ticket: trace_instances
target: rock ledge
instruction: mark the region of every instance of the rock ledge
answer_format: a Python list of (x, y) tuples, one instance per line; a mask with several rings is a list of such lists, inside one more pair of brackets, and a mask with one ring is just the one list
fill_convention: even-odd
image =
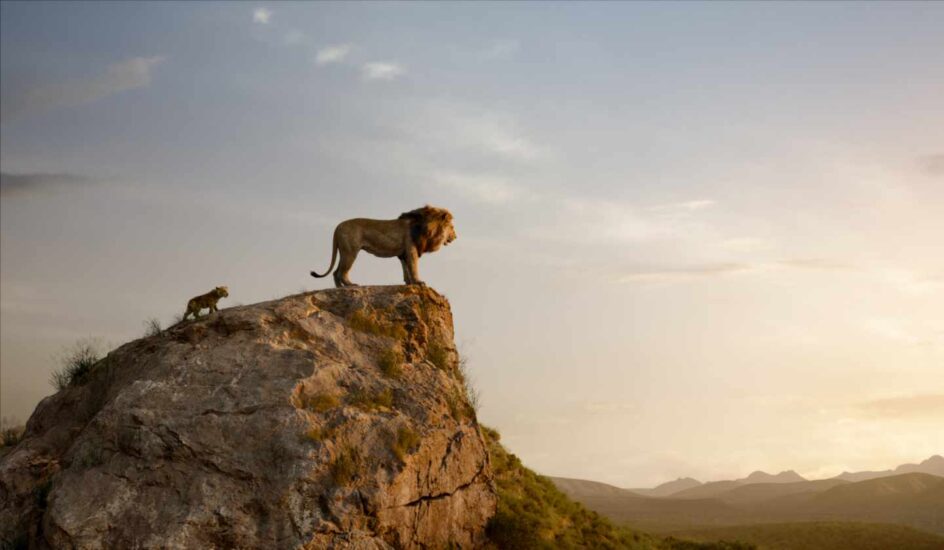
[(484, 524), (495, 512), (496, 498), (487, 451), (461, 379), (448, 300), (429, 288), (397, 286), (324, 290), (221, 311), (121, 346), (96, 365), (83, 385), (72, 386), (43, 400), (29, 420), (24, 440), (0, 459), (0, 543), (26, 542), (37, 548), (379, 548), (474, 547), (484, 544)]

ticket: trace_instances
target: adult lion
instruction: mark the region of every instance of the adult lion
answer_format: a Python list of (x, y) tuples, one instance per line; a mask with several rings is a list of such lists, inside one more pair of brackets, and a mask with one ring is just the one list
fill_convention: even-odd
[(418, 259), (422, 254), (437, 251), (441, 246), (450, 244), (457, 236), (452, 222), (453, 216), (448, 210), (428, 205), (402, 214), (395, 220), (379, 220), (359, 218), (343, 221), (335, 228), (330, 268), (323, 274), (319, 275), (314, 271), (309, 272), (314, 278), (326, 277), (334, 268), (337, 257), (340, 252), (340, 262), (334, 274), (335, 287), (357, 286), (349, 280), (348, 275), (360, 249), (379, 257), (397, 257), (402, 263), (404, 283), (424, 285), (418, 275)]

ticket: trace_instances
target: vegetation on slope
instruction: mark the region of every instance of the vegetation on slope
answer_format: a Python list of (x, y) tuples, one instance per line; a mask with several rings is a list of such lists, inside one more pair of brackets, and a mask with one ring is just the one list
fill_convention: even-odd
[(762, 524), (696, 529), (681, 531), (677, 535), (700, 540), (712, 540), (720, 538), (733, 538), (755, 544), (762, 550), (833, 550), (853, 548), (860, 550), (884, 550), (894, 548), (916, 550), (938, 550), (944, 547), (944, 537), (899, 525), (850, 522), (796, 522), (796, 523)]
[(606, 549), (685, 550), (750, 550), (754, 545), (735, 542), (696, 542), (672, 538), (660, 539), (615, 525), (597, 513), (588, 510), (559, 491), (550, 480), (524, 467), (518, 458), (504, 449), (499, 442), (499, 433), (483, 426), (483, 433), (488, 444), (492, 468), (496, 481), (499, 498), (497, 514), (488, 522), (487, 532), (494, 548), (506, 550), (569, 549), (583, 548)]

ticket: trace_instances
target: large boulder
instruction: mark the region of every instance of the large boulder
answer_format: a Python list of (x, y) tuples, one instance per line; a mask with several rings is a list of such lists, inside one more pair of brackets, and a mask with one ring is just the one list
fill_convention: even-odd
[(24, 439), (0, 459), (0, 541), (40, 548), (356, 548), (476, 547), (485, 544), (484, 526), (497, 507), (488, 454), (465, 389), (454, 343), (451, 311), (446, 299), (429, 288), (397, 286), (336, 289), (301, 294), (254, 305), (229, 308), (119, 347), (95, 365), (84, 379), (41, 401), (28, 423)]

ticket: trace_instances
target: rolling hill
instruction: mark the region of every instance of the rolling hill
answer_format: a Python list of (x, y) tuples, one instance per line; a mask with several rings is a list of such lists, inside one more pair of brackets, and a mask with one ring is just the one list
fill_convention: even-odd
[(739, 487), (755, 484), (762, 484), (766, 485), (800, 483), (807, 481), (794, 471), (790, 470), (774, 475), (759, 471), (755, 471), (745, 478), (733, 480), (710, 482), (667, 495), (672, 498), (693, 499), (713, 498)]
[(944, 547), (944, 537), (899, 525), (862, 523), (856, 522), (797, 522), (797, 523), (745, 525), (687, 530), (672, 533), (677, 536), (700, 541), (711, 541), (721, 539), (734, 539), (757, 545), (759, 550), (880, 550), (897, 549), (920, 550), (939, 550)]
[(896, 524), (944, 535), (944, 478), (922, 473), (910, 473), (852, 483), (836, 479), (784, 483), (726, 484), (726, 488), (716, 481), (712, 498), (658, 498), (641, 496), (630, 491), (605, 484), (571, 479), (559, 483), (559, 478), (551, 478), (563, 492), (594, 510), (618, 522), (648, 530), (664, 533), (687, 529), (767, 523), (823, 521), (853, 521)]
[(685, 477), (661, 484), (653, 488), (648, 489), (644, 488), (633, 488), (628, 490), (640, 495), (655, 497), (665, 497), (678, 492), (702, 485), (702, 482), (690, 477)]

